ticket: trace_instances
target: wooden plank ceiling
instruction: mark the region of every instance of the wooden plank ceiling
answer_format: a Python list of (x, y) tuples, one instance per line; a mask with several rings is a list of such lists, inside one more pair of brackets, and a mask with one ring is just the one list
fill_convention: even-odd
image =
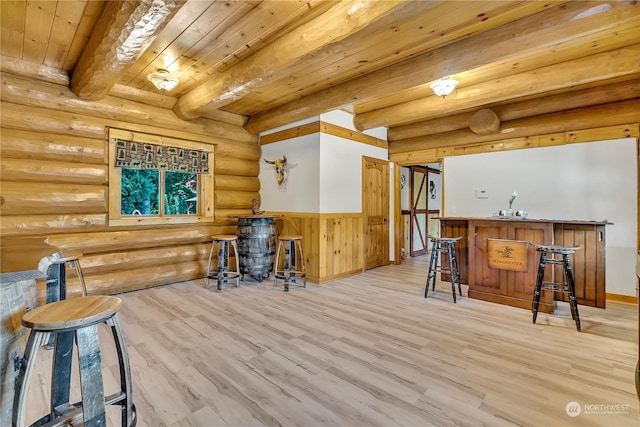
[[(544, 112), (562, 111), (570, 100), (584, 107), (638, 96), (640, 69), (640, 5), (635, 1), (431, 1), (357, 0), (333, 1), (311, 0), (252, 0), (30, 1), (1, 1), (1, 65), (4, 72), (26, 74), (66, 85), (81, 99), (98, 100), (110, 95), (167, 106), (183, 119), (231, 113), (242, 116), (248, 131), (259, 132), (338, 108), (353, 112), (358, 129), (388, 126), (390, 140), (417, 137), (429, 127), (442, 126), (483, 108), (496, 109), (507, 115), (518, 107), (534, 114), (541, 98), (548, 99)], [(148, 74), (160, 68), (169, 69), (181, 82), (172, 92), (161, 93), (147, 79)], [(428, 84), (449, 74), (461, 82), (455, 92), (444, 99), (433, 94)]]

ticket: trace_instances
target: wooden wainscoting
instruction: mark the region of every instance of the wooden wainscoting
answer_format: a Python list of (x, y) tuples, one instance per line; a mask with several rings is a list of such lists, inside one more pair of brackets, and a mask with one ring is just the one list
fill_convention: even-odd
[(361, 213), (308, 213), (286, 212), (268, 212), (272, 214), (283, 215), (282, 219), (277, 221), (277, 228), (278, 234), (297, 234), (303, 237), (303, 249), (306, 260), (307, 279), (312, 282), (320, 284), (359, 273), (364, 270), (363, 257), (363, 219)]

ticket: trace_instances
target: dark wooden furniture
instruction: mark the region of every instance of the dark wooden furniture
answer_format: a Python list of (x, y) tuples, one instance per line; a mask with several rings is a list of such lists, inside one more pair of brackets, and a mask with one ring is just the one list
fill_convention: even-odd
[[(12, 421), (12, 426), (23, 426), (28, 399), (26, 393), (29, 377), (35, 361), (38, 348), (42, 345), (50, 334), (55, 336), (53, 354), (53, 368), (51, 386), (51, 412), (31, 425), (65, 425), (69, 423), (89, 427), (106, 426), (105, 405), (117, 405), (121, 412), (121, 426), (133, 427), (137, 423), (135, 408), (132, 402), (132, 386), (128, 354), (123, 332), (118, 319), (117, 313), (122, 304), (119, 298), (108, 296), (89, 296), (79, 298), (67, 299), (38, 307), (23, 316), (22, 324), (31, 330), (29, 336), (17, 381), (14, 398)], [(103, 383), (100, 344), (97, 325), (105, 322), (110, 328), (114, 339), (118, 357), (120, 376), (120, 391), (105, 397)], [(78, 364), (82, 401), (71, 403), (70, 398), (71, 371), (74, 348), (78, 351)]]
[[(579, 247), (567, 247), (548, 245), (537, 245), (536, 251), (540, 252), (540, 257), (537, 275), (537, 279), (532, 302), (533, 322), (535, 324), (537, 318), (540, 296), (544, 290), (555, 292), (560, 292), (568, 294), (571, 313), (572, 317), (575, 322), (577, 330), (581, 331), (578, 307), (575, 294), (574, 277), (570, 260), (570, 256), (575, 254)], [(561, 274), (553, 280), (545, 280), (546, 265), (556, 265), (561, 266), (563, 270)]]
[[(530, 309), (537, 276), (536, 266), (538, 259), (534, 245), (555, 245), (567, 247), (581, 246), (585, 249), (572, 254), (572, 262), (575, 279), (575, 291), (578, 304), (605, 308), (605, 226), (610, 223), (603, 221), (575, 221), (493, 217), (487, 218), (443, 217), (440, 221), (442, 237), (463, 236), (460, 244), (456, 246), (456, 256), (458, 261), (461, 282), (469, 286), (468, 297)], [(488, 239), (504, 239), (530, 242), (527, 251), (528, 269), (523, 272), (489, 268)], [(552, 313), (557, 301), (568, 301), (568, 297), (563, 293), (543, 292), (540, 301), (539, 311)], [(560, 265), (548, 271), (546, 278), (552, 280), (553, 275), (561, 274)], [(443, 274), (442, 280), (448, 280)]]
[[(429, 267), (426, 283), (425, 292), (425, 299), (428, 295), (430, 281), (432, 286), (432, 290), (435, 290), (435, 285), (437, 273), (444, 271), (448, 271), (452, 289), (453, 300), (456, 304), (456, 290), (455, 285), (457, 282), (459, 295), (462, 296), (460, 276), (455, 250), (455, 245), (462, 237), (441, 238), (429, 235), (428, 237), (432, 243)], [(446, 264), (443, 258), (439, 256), (440, 253), (447, 254)], [(439, 257), (441, 261), (439, 266), (438, 261)]]

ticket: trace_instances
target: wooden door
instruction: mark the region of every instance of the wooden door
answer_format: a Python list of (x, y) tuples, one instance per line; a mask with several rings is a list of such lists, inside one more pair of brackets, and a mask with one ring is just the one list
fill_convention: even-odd
[(364, 246), (365, 270), (388, 264), (389, 254), (389, 161), (363, 156), (362, 199), (362, 205), (365, 229), (364, 234)]
[(413, 166), (411, 169), (410, 182), (410, 191), (411, 203), (409, 216), (410, 220), (410, 256), (417, 256), (426, 253), (428, 248), (427, 236), (428, 228), (428, 220), (427, 216), (428, 210), (428, 199), (427, 168), (420, 166)]

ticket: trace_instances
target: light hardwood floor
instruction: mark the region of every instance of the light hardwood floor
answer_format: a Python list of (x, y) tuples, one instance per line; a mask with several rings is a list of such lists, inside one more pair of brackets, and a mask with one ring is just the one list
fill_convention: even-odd
[[(637, 306), (609, 301), (606, 311), (580, 306), (583, 332), (577, 332), (566, 306), (554, 315), (539, 314), (537, 325), (532, 324), (530, 311), (462, 297), (453, 304), (448, 283), (438, 283), (436, 292), (423, 299), (426, 264), (423, 260), (407, 260), (400, 266), (387, 266), (320, 286), (309, 284), (306, 289), (293, 287), (287, 295), (269, 279), (261, 283), (249, 281), (221, 293), (203, 288), (203, 279), (119, 295), (124, 304), (119, 314), (126, 335), (134, 381), (134, 399), (139, 415), (138, 426), (382, 426), (635, 426), (640, 425), (639, 409), (633, 381), (633, 371), (637, 357)], [(32, 413), (45, 401), (48, 376), (40, 372), (32, 382)], [(104, 338), (105, 380), (108, 389), (116, 385), (117, 368), (109, 342)], [(570, 418), (565, 408), (575, 401), (582, 413)]]

